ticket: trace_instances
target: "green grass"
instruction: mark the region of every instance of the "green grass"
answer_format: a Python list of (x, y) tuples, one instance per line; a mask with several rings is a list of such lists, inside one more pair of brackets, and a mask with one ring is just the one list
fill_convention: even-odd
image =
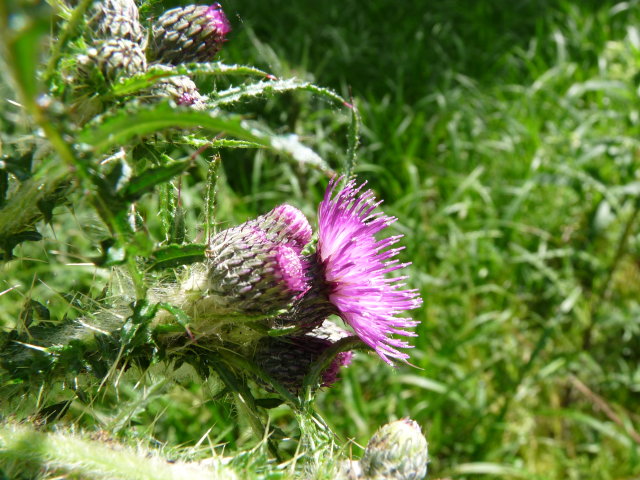
[[(439, 2), (432, 5), (415, 2), (248, 2), (233, 0), (224, 3), (235, 29), (221, 56), (222, 61), (256, 66), (281, 78), (299, 77), (352, 98), (363, 120), (356, 172), (384, 199), (383, 210), (399, 219), (392, 229), (403, 234), (410, 285), (420, 289), (426, 305), (414, 315), (422, 322), (411, 353), (413, 365), (392, 369), (370, 355), (359, 353), (339, 384), (319, 395), (315, 406), (354, 457), (381, 423), (409, 415), (424, 428), (430, 445), (432, 478), (627, 479), (640, 475), (640, 320), (640, 231), (639, 227), (640, 103), (638, 92), (640, 57), (639, 2)], [(234, 423), (235, 407), (191, 383), (188, 388), (163, 386), (149, 392), (120, 391), (93, 415), (125, 438), (150, 438), (169, 446), (194, 445), (204, 437), (233, 451), (253, 444), (246, 425)], [(21, 285), (1, 297), (0, 320), (10, 326), (24, 297), (31, 296), (61, 315), (70, 308), (58, 293), (96, 294), (107, 281), (107, 269), (63, 266), (74, 255), (99, 254), (86, 230), (105, 228), (79, 208), (74, 212), (60, 208), (45, 242), (18, 246), (15, 260), (5, 265), (0, 290)], [(312, 219), (326, 183), (326, 175), (266, 151), (223, 150), (217, 222), (223, 226), (236, 223), (285, 201), (302, 209)], [(280, 133), (294, 132), (337, 170), (346, 163), (348, 112), (306, 92), (297, 91), (261, 100), (246, 100), (234, 109), (260, 119)], [(184, 200), (188, 236), (194, 239), (202, 222), (205, 167), (200, 163), (191, 179), (185, 179)], [(297, 434), (295, 419), (287, 406), (271, 410), (272, 425)], [(154, 201), (146, 197), (141, 206), (154, 234), (159, 234)], [(77, 405), (73, 403), (69, 415), (78, 423), (93, 426)], [(124, 417), (120, 424), (108, 408), (118, 403)], [(227, 79), (201, 80), (220, 89)], [(265, 464), (253, 472), (277, 472)], [(160, 11), (171, 2), (158, 2), (152, 11)], [(64, 228), (64, 244), (53, 234)]]

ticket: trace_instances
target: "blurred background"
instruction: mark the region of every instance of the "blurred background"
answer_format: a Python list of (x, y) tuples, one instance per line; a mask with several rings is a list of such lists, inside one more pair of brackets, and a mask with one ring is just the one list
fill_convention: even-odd
[[(408, 284), (421, 290), (425, 305), (413, 314), (421, 321), (410, 366), (389, 367), (372, 355), (359, 353), (338, 384), (318, 396), (317, 408), (355, 457), (379, 425), (408, 415), (419, 423), (430, 442), (431, 477), (470, 478), (479, 473), (491, 478), (562, 479), (632, 479), (640, 475), (640, 234), (638, 215), (640, 207), (640, 100), (640, 6), (638, 1), (466, 1), (415, 2), (391, 0), (312, 2), (226, 0), (222, 5), (234, 28), (219, 58), (224, 62), (254, 65), (280, 78), (297, 77), (334, 90), (355, 103), (362, 121), (356, 173), (384, 200), (383, 210), (399, 219), (390, 230), (404, 235), (402, 261), (411, 261)], [(316, 208), (328, 181), (327, 175), (265, 152), (223, 150), (217, 221), (222, 229), (286, 202), (301, 208), (314, 224)], [(231, 449), (250, 440), (231, 419), (235, 412), (195, 383), (161, 395), (146, 391), (143, 402), (132, 392), (117, 401), (137, 402), (135, 413), (115, 425), (172, 445), (194, 445), (205, 435)], [(58, 213), (50, 237), (38, 244), (25, 243), (16, 249), (17, 260), (6, 271), (0, 292), (21, 281), (31, 296), (54, 307), (62, 292), (98, 293), (108, 280), (104, 269), (78, 268), (72, 276), (42, 266), (42, 257), (81, 261), (95, 248), (87, 237), (87, 223), (78, 212)], [(263, 120), (280, 133), (295, 133), (338, 171), (345, 170), (350, 112), (302, 91), (241, 104), (240, 111)], [(202, 215), (202, 172), (184, 180), (183, 200), (190, 240), (197, 239)], [(297, 428), (289, 410), (281, 406), (271, 411), (273, 424), (290, 433)], [(140, 12), (144, 18), (185, 2), (158, 2)], [(74, 225), (84, 225), (73, 242), (56, 244), (56, 228), (74, 239)], [(202, 79), (213, 91), (228, 85), (224, 79)], [(10, 326), (14, 309), (7, 307), (0, 320)], [(18, 303), (17, 289), (2, 300)], [(38, 277), (30, 290), (24, 279)]]

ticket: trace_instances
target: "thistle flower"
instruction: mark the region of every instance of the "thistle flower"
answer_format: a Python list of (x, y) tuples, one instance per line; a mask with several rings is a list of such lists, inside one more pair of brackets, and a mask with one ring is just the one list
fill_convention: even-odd
[[(279, 337), (267, 337), (259, 342), (255, 356), (256, 363), (266, 372), (279, 382), (293, 394), (299, 394), (305, 377), (322, 353), (340, 339), (349, 336), (349, 333), (329, 322), (325, 322), (323, 325), (311, 332), (302, 335)], [(349, 365), (353, 356), (352, 352), (342, 352), (337, 355), (329, 366), (322, 374), (320, 387), (327, 387), (333, 385), (338, 379), (338, 372), (341, 367)], [(268, 385), (264, 386), (269, 389)]]
[[(366, 344), (373, 348), (384, 361), (391, 364), (390, 358), (405, 360), (410, 356), (397, 349), (411, 347), (408, 343), (391, 336), (395, 334), (414, 337), (416, 333), (404, 329), (416, 326), (419, 322), (397, 316), (404, 311), (416, 308), (422, 304), (417, 290), (403, 289), (405, 277), (386, 278), (386, 274), (409, 265), (392, 259), (402, 248), (388, 248), (396, 243), (402, 235), (376, 240), (375, 235), (397, 219), (375, 211), (381, 202), (377, 202), (371, 190), (361, 191), (366, 183), (356, 186), (355, 181), (351, 181), (340, 191), (334, 195), (339, 179), (333, 178), (318, 209), (319, 227), (317, 250), (314, 258), (316, 293), (322, 291), (337, 313)], [(309, 297), (301, 303), (318, 300)]]
[(427, 472), (428, 454), (428, 444), (417, 423), (409, 418), (405, 418), (382, 426), (370, 439), (360, 463), (365, 478), (396, 480), (420, 480), (424, 478)]
[(204, 62), (212, 60), (220, 49), (231, 29), (230, 24), (219, 3), (208, 6), (193, 5), (171, 9), (160, 16), (152, 27), (153, 39), (150, 50), (151, 55), (156, 59), (165, 63), (176, 64), (192, 62)]
[(119, 15), (137, 20), (139, 19), (139, 12), (134, 0), (95, 0), (92, 6), (94, 12), (94, 16), (112, 16)]

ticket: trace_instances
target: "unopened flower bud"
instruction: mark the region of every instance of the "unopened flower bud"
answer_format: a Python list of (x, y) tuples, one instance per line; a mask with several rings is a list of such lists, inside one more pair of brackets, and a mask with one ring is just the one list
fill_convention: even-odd
[(88, 22), (96, 37), (104, 39), (126, 39), (142, 45), (145, 43), (145, 34), (142, 26), (139, 21), (139, 12), (134, 0), (98, 0), (92, 5), (93, 14)]
[(176, 65), (182, 63), (211, 61), (220, 49), (231, 29), (230, 25), (219, 3), (208, 6), (193, 5), (171, 9), (160, 16), (152, 27), (153, 41), (149, 51), (155, 60)]
[(286, 244), (276, 243), (268, 239), (265, 233), (252, 222), (246, 223), (219, 233), (210, 242), (207, 252), (209, 270), (207, 276), (207, 295), (210, 300), (214, 300), (218, 308), (234, 313), (248, 315), (265, 315), (272, 314), (287, 308), (307, 290), (306, 277), (306, 267), (303, 257)]
[(107, 80), (113, 82), (120, 78), (128, 77), (146, 71), (147, 67), (146, 58), (144, 52), (139, 44), (125, 39), (111, 39), (102, 42), (95, 48), (89, 50), (88, 60), (96, 65)]
[[(199, 92), (194, 82), (187, 76), (183, 75), (161, 78), (149, 91), (151, 97), (160, 99), (167, 98), (174, 100), (178, 105), (191, 107), (195, 109), (202, 109), (206, 107), (205, 98)], [(158, 68), (162, 69), (171, 70), (171, 67), (159, 65), (154, 65), (154, 68)]]
[(407, 418), (383, 425), (371, 438), (360, 462), (365, 478), (392, 480), (420, 480), (424, 478), (427, 472), (428, 454), (428, 444), (417, 423), (410, 419)]
[[(313, 331), (303, 335), (276, 337), (267, 337), (259, 342), (254, 359), (258, 365), (294, 395), (300, 393), (305, 377), (322, 354), (338, 340), (349, 335), (345, 330), (341, 329), (330, 322), (325, 322), (325, 324)], [(322, 374), (320, 387), (327, 387), (332, 385), (337, 381), (339, 368), (350, 364), (352, 357), (352, 352), (342, 352), (337, 355), (329, 366)], [(269, 385), (264, 385), (266, 389), (272, 390)]]
[(299, 209), (287, 204), (282, 204), (269, 212), (257, 218), (254, 222), (262, 229), (269, 240), (279, 243), (284, 243), (300, 253), (305, 246), (310, 242), (312, 234), (312, 229), (306, 217)]

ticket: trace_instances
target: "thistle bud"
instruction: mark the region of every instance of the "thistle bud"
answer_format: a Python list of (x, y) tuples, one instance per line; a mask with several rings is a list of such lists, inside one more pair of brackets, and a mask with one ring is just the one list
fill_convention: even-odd
[(135, 20), (139, 20), (139, 12), (134, 0), (96, 0), (92, 6), (94, 12), (94, 16), (99, 17), (119, 15), (130, 18)]
[[(182, 75), (178, 76), (168, 77), (159, 80), (149, 91), (151, 97), (164, 98), (169, 98), (175, 101), (178, 105), (191, 107), (195, 109), (202, 109), (206, 107), (205, 103), (205, 99), (199, 92), (196, 85), (188, 76)], [(158, 68), (164, 70), (171, 70), (172, 68), (168, 66), (158, 65), (154, 65), (154, 68)]]
[(262, 229), (269, 240), (278, 243), (284, 243), (295, 250), (300, 253), (305, 246), (310, 242), (312, 234), (312, 229), (307, 219), (301, 211), (290, 205), (286, 204), (282, 204), (266, 214), (259, 217), (254, 221), (256, 226)]
[(145, 34), (142, 26), (139, 21), (139, 12), (134, 0), (102, 0), (93, 3), (93, 14), (88, 22), (96, 37), (104, 39), (125, 39), (137, 43), (142, 46), (144, 44)]
[(88, 55), (88, 61), (98, 67), (107, 81), (115, 82), (118, 79), (128, 77), (146, 71), (147, 67), (145, 54), (140, 45), (129, 40), (121, 39), (110, 39), (100, 43), (97, 47), (89, 50)]
[(230, 25), (219, 3), (208, 6), (193, 5), (171, 9), (161, 15), (152, 27), (153, 39), (150, 52), (155, 59), (165, 63), (176, 64), (192, 62), (206, 62), (212, 60), (220, 49), (231, 29)]
[[(304, 379), (320, 356), (339, 339), (348, 336), (348, 332), (341, 329), (330, 322), (326, 322), (322, 326), (313, 331), (303, 335), (279, 337), (267, 337), (259, 342), (255, 355), (255, 360), (258, 365), (294, 395), (299, 394), (303, 386)], [(352, 357), (352, 352), (340, 352), (333, 360), (329, 366), (322, 374), (320, 387), (328, 387), (337, 382), (339, 368), (350, 364)], [(269, 385), (264, 385), (266, 389), (272, 390)]]
[(391, 480), (420, 480), (424, 478), (427, 472), (428, 454), (428, 444), (417, 423), (410, 419), (406, 418), (382, 426), (371, 438), (360, 462), (363, 474), (368, 478)]
[(212, 239), (208, 247), (207, 254), (208, 259), (207, 288), (208, 299), (214, 303), (218, 309), (232, 313), (248, 315), (270, 315), (287, 308), (307, 290), (305, 261), (295, 250), (285, 244), (271, 241), (262, 229), (253, 221), (221, 232)]

